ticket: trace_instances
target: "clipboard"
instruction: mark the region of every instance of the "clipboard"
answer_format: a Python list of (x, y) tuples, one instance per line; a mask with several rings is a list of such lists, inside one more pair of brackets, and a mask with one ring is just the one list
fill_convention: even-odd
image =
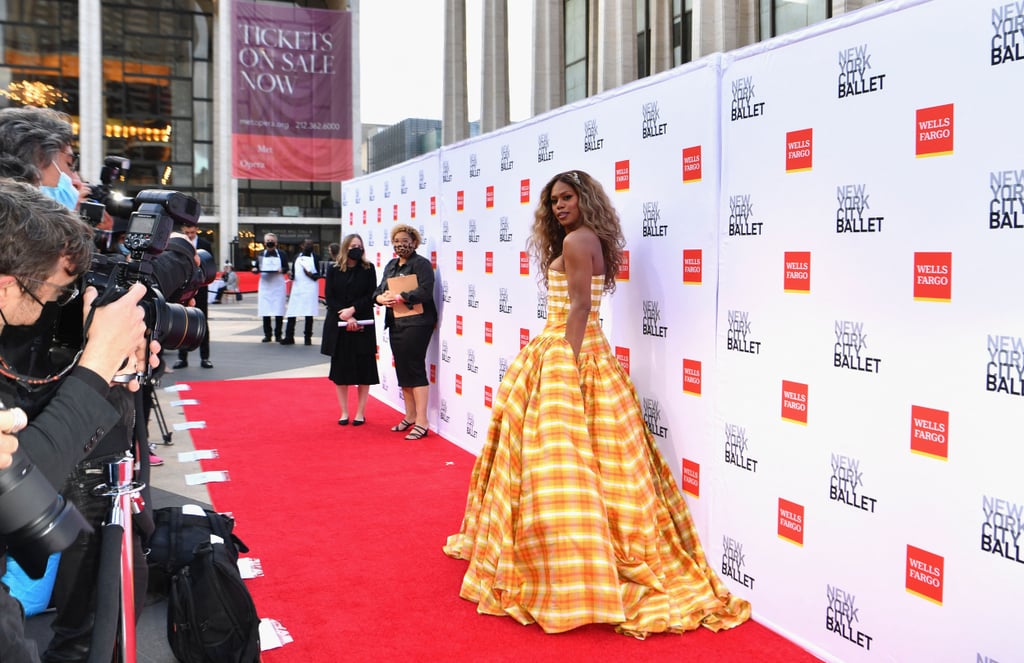
[[(414, 290), (418, 287), (418, 280), (415, 274), (392, 277), (387, 279), (388, 290), (396, 294), (409, 291)], [(395, 317), (404, 317), (414, 315), (419, 315), (423, 313), (423, 305), (418, 303), (410, 305), (407, 303), (392, 307), (392, 312)]]

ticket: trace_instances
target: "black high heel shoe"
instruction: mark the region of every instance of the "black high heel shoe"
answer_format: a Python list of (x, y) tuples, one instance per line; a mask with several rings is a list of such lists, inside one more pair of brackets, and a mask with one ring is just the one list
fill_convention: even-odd
[(414, 425), (410, 433), (406, 435), (404, 439), (409, 440), (418, 440), (423, 438), (428, 435), (428, 429), (422, 426)]

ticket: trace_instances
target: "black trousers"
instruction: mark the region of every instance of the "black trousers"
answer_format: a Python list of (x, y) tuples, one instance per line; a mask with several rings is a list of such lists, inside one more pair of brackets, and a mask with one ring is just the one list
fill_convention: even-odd
[[(195, 308), (199, 309), (202, 313), (207, 322), (204, 333), (199, 348), (201, 359), (209, 359), (210, 355), (210, 331), (208, 311), (208, 287), (201, 287), (195, 296), (196, 304)], [(180, 360), (187, 361), (188, 351), (184, 350), (179, 350), (178, 355)]]
[[(294, 340), (296, 326), (296, 317), (288, 317), (286, 327), (285, 338)], [(305, 316), (304, 331), (304, 335), (305, 339), (311, 339), (313, 334), (314, 318), (313, 316)]]
[[(283, 316), (263, 316), (263, 324), (264, 334), (266, 338), (270, 338), (273, 332), (274, 340), (280, 340), (282, 336)], [(272, 329), (272, 319), (274, 324)]]

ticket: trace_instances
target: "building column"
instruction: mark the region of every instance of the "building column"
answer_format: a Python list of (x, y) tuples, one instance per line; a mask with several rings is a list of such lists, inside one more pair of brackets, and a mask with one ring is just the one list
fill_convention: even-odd
[(590, 20), (591, 29), (589, 33), (591, 45), (589, 49), (591, 67), (589, 77), (588, 96), (618, 87), (636, 79), (636, 29), (635, 10), (632, 0), (617, 0), (610, 2), (601, 2), (590, 0), (589, 11), (594, 20)]
[(466, 49), (466, 19), (465, 0), (445, 0), (445, 30), (444, 43), (443, 102), (444, 106), (442, 132), (445, 146), (465, 139), (469, 136)]
[(78, 137), (81, 168), (80, 173), (85, 181), (97, 182), (105, 156), (103, 144), (105, 135), (104, 94), (102, 55), (103, 48), (101, 19), (102, 15), (101, 0), (79, 0), (78, 6), (79, 18), (78, 24), (79, 56), (79, 133)]
[(219, 256), (230, 256), (230, 242), (238, 233), (238, 181), (232, 176), (233, 94), (232, 60), (233, 34), (233, 0), (220, 0), (216, 4), (214, 24), (214, 69), (215, 73), (214, 116), (214, 190), (218, 220), (220, 225)]
[(695, 0), (693, 12), (693, 59), (717, 52), (729, 51), (758, 41), (759, 31), (759, 0)]
[(671, 0), (651, 0), (650, 5), (651, 13), (650, 17), (651, 45), (651, 73), (654, 74), (668, 70), (674, 67), (672, 38), (673, 18)]
[(509, 98), (508, 45), (508, 0), (484, 0), (483, 15), (481, 110), (481, 132), (486, 133), (508, 125), (510, 121)]
[(538, 115), (564, 105), (565, 99), (564, 91), (565, 83), (563, 0), (534, 0), (533, 61), (532, 115)]

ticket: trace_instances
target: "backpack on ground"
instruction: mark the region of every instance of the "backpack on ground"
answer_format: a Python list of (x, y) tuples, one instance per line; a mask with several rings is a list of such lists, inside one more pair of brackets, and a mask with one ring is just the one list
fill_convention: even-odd
[(202, 508), (196, 505), (186, 505), (182, 507), (166, 507), (153, 510), (154, 531), (147, 544), (147, 561), (149, 568), (149, 582), (150, 592), (158, 596), (167, 596), (171, 576), (192, 561), (198, 545), (211, 540), (211, 535), (215, 535), (222, 540), (226, 552), (233, 562), (237, 562), (239, 552), (248, 552), (250, 548), (233, 532), (235, 521), (231, 516)]
[(237, 552), (233, 557), (225, 544), (207, 541), (196, 546), (192, 561), (174, 573), (170, 582), (167, 615), (167, 631), (169, 643), (176, 658), (183, 663), (257, 663), (260, 659), (259, 620), (252, 598), (237, 568)]

